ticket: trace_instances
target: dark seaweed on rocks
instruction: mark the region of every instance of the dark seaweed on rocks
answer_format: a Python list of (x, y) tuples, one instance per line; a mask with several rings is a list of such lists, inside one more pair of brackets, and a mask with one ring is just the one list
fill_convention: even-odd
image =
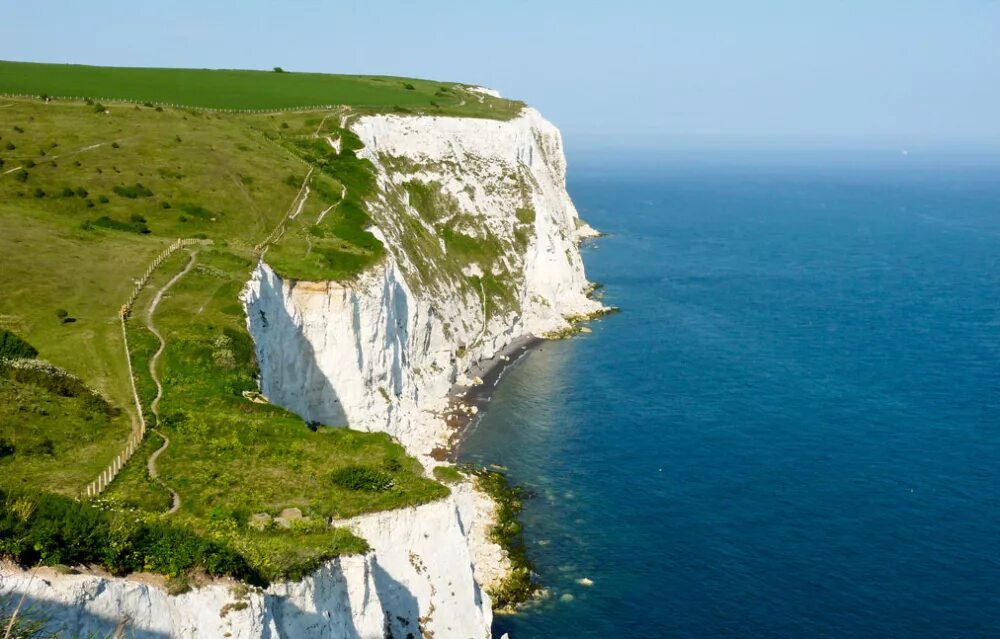
[(512, 565), (510, 573), (501, 583), (493, 587), (489, 593), (496, 611), (511, 611), (518, 605), (528, 601), (539, 591), (540, 587), (536, 580), (533, 565), (527, 556), (522, 526), (519, 520), (523, 500), (531, 496), (523, 489), (509, 484), (505, 475), (498, 471), (482, 468), (466, 468), (462, 469), (476, 477), (476, 487), (491, 497), (496, 504), (495, 522), (489, 533), (490, 540), (500, 545), (510, 559)]

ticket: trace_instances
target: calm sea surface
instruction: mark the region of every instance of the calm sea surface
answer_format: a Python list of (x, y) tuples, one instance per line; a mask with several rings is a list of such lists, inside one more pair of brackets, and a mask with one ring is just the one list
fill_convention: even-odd
[(624, 309), (572, 341), (548, 343), (506, 371), (492, 404), (463, 447), (465, 460), (506, 466), (513, 481), (537, 493), (523, 510), (529, 550), (551, 598), (518, 616), (498, 618), (494, 630), (516, 639), (598, 637), (1000, 637), (1000, 163), (988, 160), (869, 154), (732, 157), (720, 152), (696, 157), (570, 156), (570, 191), (583, 217), (608, 234), (584, 250), (589, 277), (606, 285), (606, 301)]

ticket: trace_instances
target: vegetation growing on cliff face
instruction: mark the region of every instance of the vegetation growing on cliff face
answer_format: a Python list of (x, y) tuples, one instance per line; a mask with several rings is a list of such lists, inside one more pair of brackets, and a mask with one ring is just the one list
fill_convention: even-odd
[[(519, 210), (531, 211), (531, 215), (519, 214), (512, 219), (510, 232), (491, 229), (479, 218), (463, 209), (454, 194), (448, 192), (439, 181), (413, 177), (401, 182), (397, 188), (388, 194), (396, 208), (405, 210), (406, 204), (416, 212), (416, 216), (401, 215), (386, 221), (385, 226), (397, 229), (396, 238), (405, 251), (409, 268), (409, 281), (434, 291), (444, 283), (481, 298), (488, 318), (516, 311), (522, 282), (519, 262), (528, 244), (534, 222), (533, 210), (526, 206)], [(423, 165), (404, 159), (384, 155), (380, 162), (403, 175), (414, 174), (422, 170), (433, 172), (449, 169), (444, 165), (430, 163)], [(519, 181), (515, 181), (508, 195), (514, 203), (522, 202), (524, 198)]]

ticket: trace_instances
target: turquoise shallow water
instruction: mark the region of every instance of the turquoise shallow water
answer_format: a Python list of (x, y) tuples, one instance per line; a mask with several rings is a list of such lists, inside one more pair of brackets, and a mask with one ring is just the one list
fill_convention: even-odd
[(583, 216), (610, 235), (584, 250), (589, 277), (606, 285), (607, 301), (625, 309), (572, 341), (546, 344), (506, 371), (493, 401), (462, 447), (463, 459), (507, 466), (512, 479), (536, 493), (523, 512), (531, 556), (552, 597), (518, 616), (499, 618), (494, 629), (515, 639), (589, 637), (1000, 637), (1000, 163), (979, 159), (862, 155), (624, 157), (571, 157), (570, 190)]

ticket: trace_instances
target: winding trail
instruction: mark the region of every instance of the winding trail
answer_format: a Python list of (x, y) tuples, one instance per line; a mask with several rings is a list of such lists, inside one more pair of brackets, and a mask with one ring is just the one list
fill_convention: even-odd
[(157, 459), (170, 445), (170, 439), (159, 430), (160, 422), (159, 405), (163, 392), (162, 385), (156, 371), (157, 363), (165, 348), (165, 340), (155, 326), (153, 322), (153, 316), (166, 291), (193, 268), (196, 261), (197, 251), (192, 251), (185, 267), (165, 284), (156, 294), (151, 302), (146, 315), (146, 326), (158, 340), (160, 344), (157, 350), (149, 361), (149, 372), (156, 386), (157, 392), (150, 405), (150, 409), (154, 416), (155, 424), (153, 431), (163, 439), (163, 445), (151, 454), (147, 462), (148, 473), (155, 481), (170, 493), (172, 500), (172, 505), (166, 514), (172, 514), (178, 511), (181, 505), (181, 499), (178, 493), (168, 486), (159, 476), (156, 466)]

